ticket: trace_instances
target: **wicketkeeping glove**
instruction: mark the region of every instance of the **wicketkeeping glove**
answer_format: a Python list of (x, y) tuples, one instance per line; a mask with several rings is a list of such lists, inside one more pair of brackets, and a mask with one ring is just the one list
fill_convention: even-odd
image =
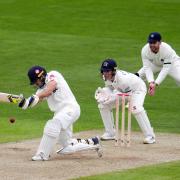
[(106, 98), (104, 102), (102, 102), (102, 104), (107, 105), (113, 103), (111, 102), (115, 102), (116, 98), (116, 94), (112, 94), (114, 93), (111, 94)]
[(107, 93), (103, 88), (99, 87), (98, 88), (95, 92), (95, 99), (96, 99), (98, 103), (104, 103), (102, 102), (106, 101), (107, 97), (108, 99), (108, 94)]

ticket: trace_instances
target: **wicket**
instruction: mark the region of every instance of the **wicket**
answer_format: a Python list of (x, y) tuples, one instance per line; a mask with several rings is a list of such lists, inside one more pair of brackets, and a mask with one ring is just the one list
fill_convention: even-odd
[[(121, 126), (120, 138), (121, 146), (127, 145), (125, 146), (129, 147), (130, 146), (131, 140), (131, 95), (130, 95), (126, 93), (120, 93), (122, 94), (117, 94), (116, 103), (116, 127), (115, 142), (115, 146), (118, 146), (119, 144), (119, 98), (121, 95), (121, 99), (122, 105), (121, 103), (122, 109), (122, 111)], [(127, 127), (127, 132), (126, 134), (125, 120), (126, 122), (125, 117), (125, 97), (127, 97), (129, 105), (128, 103), (128, 113), (127, 124), (128, 122)]]

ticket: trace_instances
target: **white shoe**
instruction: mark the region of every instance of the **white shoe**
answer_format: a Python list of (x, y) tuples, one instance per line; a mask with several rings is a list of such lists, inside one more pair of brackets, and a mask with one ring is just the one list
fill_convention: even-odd
[(41, 153), (36, 155), (32, 157), (32, 161), (47, 161), (48, 159), (49, 158), (45, 158), (43, 153), (41, 151)]
[(147, 136), (144, 140), (143, 143), (146, 144), (154, 144), (155, 142), (155, 138), (151, 136)]
[(114, 140), (115, 138), (115, 133), (112, 134), (105, 132), (101, 137), (102, 142), (104, 139), (104, 141), (107, 140)]
[(92, 139), (93, 143), (94, 142), (95, 149), (98, 155), (98, 157), (102, 157), (103, 156), (103, 152), (102, 147), (100, 142), (100, 138), (97, 136), (93, 138)]

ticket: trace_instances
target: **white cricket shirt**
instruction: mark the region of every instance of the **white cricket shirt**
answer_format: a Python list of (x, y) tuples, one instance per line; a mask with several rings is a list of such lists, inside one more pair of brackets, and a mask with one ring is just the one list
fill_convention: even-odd
[(72, 107), (73, 105), (77, 106), (77, 105), (79, 106), (69, 86), (63, 77), (59, 72), (55, 71), (50, 71), (47, 75), (45, 81), (45, 85), (40, 89), (36, 92), (40, 91), (39, 92), (46, 88), (46, 84), (53, 80), (56, 81), (57, 84), (56, 89), (51, 95), (46, 98), (47, 100), (48, 105), (51, 111), (55, 112), (59, 111), (65, 107), (69, 106)]
[(160, 47), (158, 53), (153, 53), (150, 48), (148, 43), (142, 49), (141, 54), (142, 58), (143, 66), (145, 70), (146, 77), (148, 82), (154, 82), (154, 77), (153, 72), (150, 65), (151, 63), (158, 67), (162, 68), (160, 72), (155, 81), (155, 83), (159, 84), (164, 80), (168, 73), (171, 67), (172, 63), (178, 60), (179, 62), (180, 58), (176, 53), (171, 47), (171, 46), (164, 42), (161, 42)]
[(126, 93), (132, 92), (135, 91), (142, 91), (146, 92), (146, 86), (143, 80), (137, 76), (131, 73), (124, 71), (120, 70), (116, 70), (115, 78), (113, 82), (109, 81), (105, 81), (105, 85), (111, 88), (111, 89), (115, 89), (119, 91), (119, 92)]

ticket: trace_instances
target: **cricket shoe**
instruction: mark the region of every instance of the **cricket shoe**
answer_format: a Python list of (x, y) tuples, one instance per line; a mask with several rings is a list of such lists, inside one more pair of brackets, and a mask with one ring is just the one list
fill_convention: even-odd
[(35, 156), (32, 157), (32, 161), (47, 161), (48, 159), (48, 157), (47, 159), (41, 151), (40, 153), (35, 155)]
[(146, 144), (154, 144), (156, 142), (154, 137), (150, 136), (148, 136), (144, 139), (143, 143)]
[(105, 132), (101, 137), (101, 139), (102, 141), (113, 140), (115, 139), (115, 133), (111, 133)]
[(98, 155), (98, 157), (102, 157), (103, 153), (102, 147), (100, 141), (99, 137), (97, 135), (96, 137), (92, 138), (93, 143), (94, 141), (94, 146), (96, 146), (95, 149)]

